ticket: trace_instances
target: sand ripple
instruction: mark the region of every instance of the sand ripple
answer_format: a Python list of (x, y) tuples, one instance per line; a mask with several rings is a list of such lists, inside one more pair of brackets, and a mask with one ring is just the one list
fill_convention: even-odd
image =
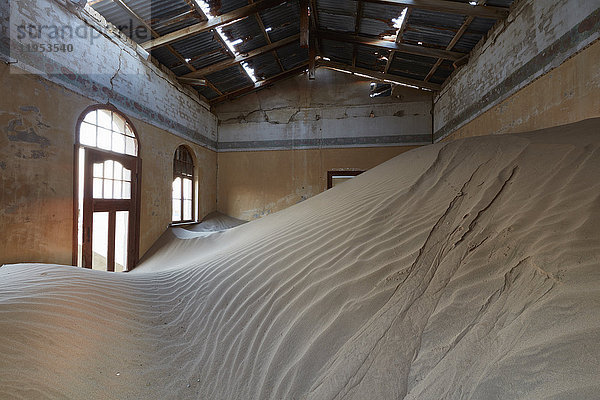
[(338, 187), (281, 212), (240, 226), (220, 216), (212, 229), (169, 230), (134, 272), (120, 275), (53, 265), (26, 264), (2, 266), (0, 275), (0, 399), (312, 399), (597, 399), (600, 388), (600, 125), (598, 119), (536, 133), (476, 138), (434, 145), (408, 152)]

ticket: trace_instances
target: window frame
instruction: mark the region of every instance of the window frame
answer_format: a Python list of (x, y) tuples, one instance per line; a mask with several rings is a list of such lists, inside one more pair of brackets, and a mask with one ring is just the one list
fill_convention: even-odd
[[(194, 154), (191, 148), (184, 144), (180, 144), (175, 150), (173, 158), (173, 175), (171, 183), (172, 183), (171, 187), (172, 188), (176, 178), (181, 178), (181, 198), (179, 199), (180, 203), (180, 220), (173, 220), (173, 190), (171, 189), (171, 225), (178, 225), (196, 223), (196, 166)], [(185, 200), (184, 193), (184, 179), (190, 179), (192, 183), (191, 194), (191, 219), (184, 219), (184, 204)], [(175, 168), (176, 162), (181, 162), (181, 163), (191, 165), (191, 177), (184, 174), (183, 172), (177, 173)], [(188, 155), (192, 163), (186, 163), (186, 162), (176, 158), (180, 149), (184, 150)]]
[[(79, 200), (79, 151), (81, 147), (93, 149), (110, 154), (123, 155), (137, 158), (137, 172), (134, 179), (132, 178), (132, 185), (134, 180), (137, 189), (135, 201), (135, 213), (134, 236), (133, 241), (134, 247), (130, 250), (134, 253), (132, 266), (128, 266), (128, 271), (133, 270), (139, 261), (140, 234), (140, 230), (142, 175), (142, 163), (141, 152), (142, 148), (139, 135), (137, 129), (128, 116), (111, 104), (95, 104), (87, 107), (82, 111), (77, 120), (75, 128), (73, 176), (73, 211), (72, 215), (73, 219), (72, 224), (72, 266), (78, 266), (78, 222)], [(80, 138), (82, 124), (89, 113), (99, 110), (106, 110), (118, 114), (128, 125), (136, 140), (136, 156), (132, 156), (82, 144)]]
[(365, 172), (364, 170), (351, 170), (347, 171), (341, 170), (333, 170), (327, 172), (327, 190), (332, 188), (333, 186), (333, 178), (335, 177), (348, 176), (352, 176), (354, 177), (359, 175)]

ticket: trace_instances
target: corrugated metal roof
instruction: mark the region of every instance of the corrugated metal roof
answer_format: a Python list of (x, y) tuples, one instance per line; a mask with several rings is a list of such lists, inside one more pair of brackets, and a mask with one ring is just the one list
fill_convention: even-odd
[(243, 41), (241, 44), (235, 46), (236, 50), (241, 53), (245, 53), (251, 50), (267, 45), (268, 43), (255, 17), (251, 16), (229, 25), (222, 28), (222, 31), (229, 40), (232, 41), (239, 39)]
[(359, 33), (370, 36), (382, 37), (385, 35), (394, 35), (397, 30), (394, 26), (392, 19), (398, 18), (402, 13), (405, 7), (398, 6), (384, 5), (376, 3), (363, 3), (363, 9), (359, 27)]
[(302, 48), (298, 42), (294, 42), (277, 50), (277, 53), (286, 71), (294, 68), (301, 64), (307, 62), (308, 58), (308, 49)]
[(207, 79), (217, 87), (222, 93), (230, 92), (248, 86), (253, 85), (253, 83), (247, 75), (241, 70), (242, 66), (236, 65), (220, 71), (207, 75)]
[[(359, 0), (315, 0), (318, 28), (378, 39), (395, 36), (397, 30), (392, 20), (400, 16), (405, 7), (363, 1), (359, 8)], [(237, 53), (244, 54), (267, 45), (269, 40), (276, 42), (299, 33), (300, 8), (298, 0), (290, 0), (237, 21), (221, 28), (225, 35), (232, 41), (241, 39), (242, 43), (235, 46)], [(192, 71), (181, 59), (189, 59), (194, 68), (200, 69), (232, 58), (212, 29), (171, 43), (172, 50), (165, 46), (154, 49), (150, 52), (158, 61), (168, 67), (177, 75), (184, 75)], [(425, 47), (445, 49), (466, 20), (466, 16), (412, 8), (401, 41), (410, 44), (420, 44)], [(171, 33), (200, 22), (202, 17), (191, 4), (191, 0), (124, 0), (129, 7), (150, 25), (160, 36)], [(380, 72), (384, 71), (390, 51), (370, 46), (326, 39), (320, 39), (318, 54), (335, 62), (351, 66), (354, 59), (357, 67)], [(271, 77), (290, 69), (307, 62), (309, 49), (299, 47), (299, 41), (255, 57), (247, 61), (259, 80)], [(134, 36), (136, 26), (142, 25), (130, 16), (128, 12), (112, 0), (102, 0), (92, 5), (96, 10), (135, 41), (142, 43), (151, 38)], [(437, 59), (401, 53), (396, 53), (388, 73), (423, 80)], [(240, 65), (235, 65), (204, 77), (224, 93), (254, 84)], [(468, 54), (497, 21), (493, 19), (476, 17), (452, 50)], [(248, 5), (250, 0), (205, 0), (211, 8), (211, 15), (221, 15)], [(453, 71), (452, 61), (444, 60), (431, 77), (432, 83), (443, 83)], [(210, 100), (220, 95), (208, 87), (197, 87), (198, 92)], [(486, 4), (492, 6), (509, 7), (514, 0), (488, 0)], [(267, 30), (267, 38), (260, 25), (258, 17)], [(466, 3), (470, 0), (448, 0)]]
[(253, 58), (248, 61), (249, 66), (254, 69), (256, 77), (260, 80), (268, 78), (283, 72), (279, 66), (272, 51)]
[(289, 1), (278, 6), (262, 11), (259, 14), (266, 29), (271, 29), (268, 33), (273, 42), (281, 40), (285, 38), (300, 33), (300, 27), (298, 22), (300, 17), (299, 6), (298, 2), (294, 1)]

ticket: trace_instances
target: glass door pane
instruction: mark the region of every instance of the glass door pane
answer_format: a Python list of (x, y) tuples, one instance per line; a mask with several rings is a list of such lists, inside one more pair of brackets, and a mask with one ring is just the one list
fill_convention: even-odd
[(129, 218), (129, 211), (116, 211), (115, 232), (115, 272), (127, 271), (128, 238)]
[(92, 233), (92, 269), (107, 271), (108, 247), (108, 236), (109, 214), (108, 212), (93, 212)]

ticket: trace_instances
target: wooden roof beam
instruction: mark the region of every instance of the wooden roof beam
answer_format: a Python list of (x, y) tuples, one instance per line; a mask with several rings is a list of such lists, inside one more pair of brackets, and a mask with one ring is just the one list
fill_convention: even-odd
[[(446, 48), (448, 50), (452, 50), (452, 49), (460, 39), (466, 31), (468, 27), (475, 18), (472, 16), (468, 16), (463, 23), (460, 28), (455, 35)], [(424, 80), (429, 81), (433, 76), (441, 64), (443, 60), (442, 59), (438, 59), (427, 75)], [(483, 5), (486, 0), (478, 0), (478, 5)]]
[(337, 41), (360, 44), (381, 48), (383, 49), (435, 58), (440, 58), (455, 61), (464, 58), (467, 54), (438, 49), (399, 43), (383, 40), (370, 38), (352, 34), (342, 33), (324, 30), (319, 30), (319, 38)]
[(211, 105), (230, 99), (231, 99), (256, 91), (266, 87), (282, 80), (297, 76), (306, 71), (309, 64), (305, 63), (290, 70), (281, 73), (261, 81), (256, 82), (254, 85), (243, 88), (227, 93), (226, 93), (219, 97), (211, 100)]
[(225, 60), (208, 66), (185, 75), (186, 78), (196, 78), (208, 75), (215, 72), (228, 68), (247, 60), (260, 55), (274, 50), (298, 40), (300, 35), (298, 34), (292, 36), (259, 48), (244, 54), (241, 54), (233, 59)]
[(456, 2), (445, 0), (363, 0), (367, 2), (407, 7), (447, 13), (495, 19), (503, 19), (507, 17), (509, 13), (509, 8), (478, 5), (473, 6), (467, 3)]
[[(269, 45), (273, 43), (267, 31), (263, 21), (259, 13), (255, 13), (255, 18), (262, 32), (265, 39)], [(285, 69), (276, 51), (274, 50), (273, 49), (272, 53), (281, 71), (285, 71)], [(253, 0), (249, 0), (249, 3), (253, 3)]]
[[(357, 9), (355, 23), (355, 27), (354, 32), (357, 36), (360, 32), (360, 24), (363, 13), (363, 1), (359, 0), (357, 5)], [(358, 49), (356, 44), (354, 44), (353, 49), (353, 55), (352, 66), (356, 66), (357, 55), (358, 53)]]
[(365, 75), (375, 80), (386, 81), (391, 81), (399, 83), (437, 91), (441, 90), (441, 85), (431, 83), (395, 75), (383, 73), (357, 67), (353, 67), (350, 65), (339, 63), (322, 60), (320, 60), (318, 65), (326, 68), (342, 70), (358, 74)]
[(266, 9), (276, 6), (287, 0), (261, 0), (248, 5), (216, 17), (212, 19), (198, 23), (143, 43), (142, 46), (145, 50), (149, 50), (175, 42), (200, 33), (225, 25), (232, 23), (240, 19), (247, 17), (260, 11)]
[[(411, 12), (411, 8), (407, 8), (405, 12), (406, 12), (404, 19), (400, 28), (398, 29), (395, 42), (398, 44), (402, 43), (403, 35), (407, 27)], [(388, 56), (388, 59), (383, 73), (388, 73), (389, 70), (393, 62), (396, 52), (395, 50), (391, 50)]]

